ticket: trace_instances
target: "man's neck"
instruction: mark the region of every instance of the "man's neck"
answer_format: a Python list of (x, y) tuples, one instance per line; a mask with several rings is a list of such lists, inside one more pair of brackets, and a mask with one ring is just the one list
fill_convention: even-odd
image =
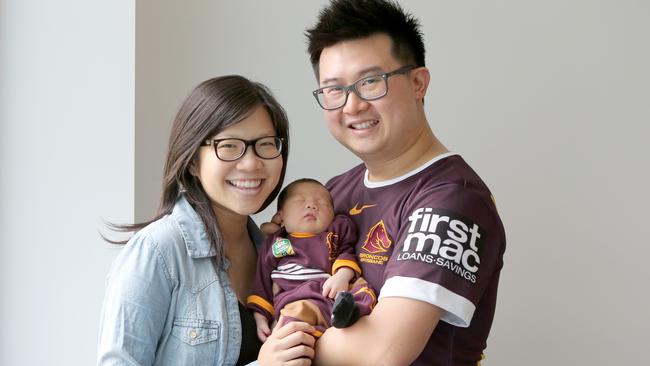
[(394, 156), (363, 159), (368, 172), (368, 177), (370, 181), (378, 182), (396, 178), (405, 174), (421, 166), (435, 157), (449, 151), (436, 137), (431, 130), (427, 128), (418, 138), (416, 141), (405, 149), (394, 154)]

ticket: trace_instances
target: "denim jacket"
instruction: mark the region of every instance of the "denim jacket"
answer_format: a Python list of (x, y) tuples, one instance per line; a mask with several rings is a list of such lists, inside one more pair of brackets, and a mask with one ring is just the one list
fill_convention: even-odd
[[(182, 195), (176, 203), (172, 213), (149, 225), (132, 237), (114, 261), (106, 282), (106, 290), (100, 324), (98, 355), (98, 365), (236, 365), (240, 351), (242, 331), (237, 299), (225, 270), (217, 270), (213, 261), (214, 249), (210, 246), (204, 226), (198, 215)], [(249, 217), (248, 226), (249, 234), (257, 246), (264, 240), (255, 223)]]

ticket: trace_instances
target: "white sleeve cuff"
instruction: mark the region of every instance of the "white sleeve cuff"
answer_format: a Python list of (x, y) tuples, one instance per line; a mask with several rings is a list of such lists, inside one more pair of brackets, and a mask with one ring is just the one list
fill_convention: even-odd
[(399, 276), (395, 276), (386, 280), (380, 292), (379, 300), (385, 297), (401, 297), (414, 299), (426, 302), (436, 306), (443, 310), (441, 320), (452, 325), (464, 328), (468, 327), (470, 323), (476, 307), (472, 302), (440, 285), (431, 282), (416, 278)]

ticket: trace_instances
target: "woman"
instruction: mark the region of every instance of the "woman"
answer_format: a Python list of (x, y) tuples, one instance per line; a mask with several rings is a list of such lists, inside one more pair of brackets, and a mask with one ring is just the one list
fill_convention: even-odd
[[(283, 109), (264, 86), (239, 76), (225, 76), (205, 81), (196, 87), (182, 105), (173, 123), (164, 171), (162, 198), (158, 214), (150, 221), (139, 224), (112, 227), (117, 230), (135, 232), (117, 257), (109, 273), (100, 327), (98, 365), (243, 365), (256, 359), (260, 348), (252, 315), (241, 306), (251, 291), (255, 270), (257, 245), (262, 239), (259, 230), (248, 216), (265, 208), (277, 195), (285, 175), (289, 141), (287, 117)], [(271, 365), (306, 356), (300, 363), (309, 364), (313, 354), (313, 338), (305, 333), (313, 331), (306, 324), (298, 324), (293, 330), (285, 326), (265, 343), (260, 356), (260, 364)]]

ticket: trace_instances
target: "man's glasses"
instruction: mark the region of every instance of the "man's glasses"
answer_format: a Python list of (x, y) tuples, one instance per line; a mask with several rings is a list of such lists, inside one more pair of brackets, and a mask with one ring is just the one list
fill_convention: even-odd
[(272, 136), (266, 136), (252, 140), (248, 140), (236, 138), (210, 139), (204, 141), (200, 146), (213, 146), (216, 154), (217, 158), (223, 161), (234, 161), (240, 159), (246, 152), (248, 146), (253, 146), (254, 153), (260, 158), (269, 160), (276, 158), (281, 155), (283, 142), (283, 138)]
[(384, 74), (365, 77), (358, 80), (348, 86), (329, 86), (318, 89), (312, 92), (318, 103), (324, 110), (334, 110), (343, 107), (346, 103), (350, 92), (354, 92), (359, 98), (365, 101), (369, 101), (376, 100), (385, 96), (388, 92), (388, 86), (387, 79), (394, 75), (405, 74), (417, 67), (413, 65), (408, 65)]

